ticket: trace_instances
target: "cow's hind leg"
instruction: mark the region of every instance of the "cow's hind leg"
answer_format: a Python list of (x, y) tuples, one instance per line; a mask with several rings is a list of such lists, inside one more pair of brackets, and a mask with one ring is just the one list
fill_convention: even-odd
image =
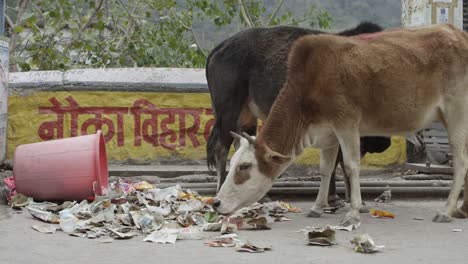
[[(443, 115), (449, 137), (449, 141), (453, 152), (453, 164), (454, 170), (452, 187), (445, 208), (444, 212), (439, 211), (433, 218), (433, 222), (450, 222), (454, 216), (462, 216), (462, 210), (457, 210), (457, 203), (468, 168), (468, 151), (467, 144), (468, 136), (467, 138), (468, 125), (464, 116), (466, 106), (466, 103), (458, 99), (458, 101), (447, 104), (446, 112)], [(467, 207), (465, 201), (462, 209)]]
[(457, 218), (468, 218), (468, 172), (465, 176), (464, 183), (464, 191), (463, 198), (464, 198), (462, 206), (457, 210), (455, 212), (453, 216)]
[(333, 171), (331, 175), (329, 190), (328, 195), (328, 202), (330, 206), (335, 207), (344, 207), (345, 205), (345, 201), (340, 198), (337, 194), (336, 189), (336, 171), (338, 164), (342, 163), (342, 157), (341, 150), (339, 150), (337, 156), (335, 164)]
[(356, 223), (360, 221), (360, 216), (359, 214), (362, 203), (360, 187), (359, 176), (360, 148), (360, 143), (359, 132), (357, 128), (352, 127), (352, 128), (340, 130), (336, 130), (335, 132), (340, 144), (343, 153), (343, 157), (346, 171), (349, 177), (351, 190), (350, 194), (351, 202), (351, 209), (347, 212), (345, 217), (341, 223), (343, 225), (348, 225)]

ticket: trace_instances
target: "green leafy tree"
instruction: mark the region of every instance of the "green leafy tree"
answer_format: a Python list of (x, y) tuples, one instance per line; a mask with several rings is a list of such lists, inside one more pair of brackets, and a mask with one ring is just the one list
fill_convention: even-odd
[(139, 67), (143, 66), (164, 67), (203, 67), (208, 51), (216, 43), (211, 43), (203, 50), (194, 28), (194, 21), (203, 20), (202, 26), (211, 26), (220, 27), (238, 24), (239, 28), (269, 25), (288, 24), (327, 28), (331, 20), (329, 13), (320, 11), (312, 4), (303, 15), (297, 18), (291, 10), (283, 7), (284, 1), (240, 0), (93, 0), (24, 0), (14, 1), (7, 1), (7, 23), (10, 40), (10, 53), (11, 71), (48, 70), (64, 70), (72, 68), (101, 67)]

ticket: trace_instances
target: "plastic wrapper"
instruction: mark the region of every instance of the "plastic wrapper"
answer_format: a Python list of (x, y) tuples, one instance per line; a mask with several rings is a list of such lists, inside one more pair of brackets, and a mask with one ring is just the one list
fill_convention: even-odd
[(154, 189), (154, 185), (151, 184), (145, 181), (139, 181), (141, 182), (133, 183), (133, 187), (137, 190), (142, 191), (152, 189)]
[(375, 218), (395, 218), (395, 214), (392, 213), (387, 211), (381, 210), (371, 209), (370, 211), (370, 215)]

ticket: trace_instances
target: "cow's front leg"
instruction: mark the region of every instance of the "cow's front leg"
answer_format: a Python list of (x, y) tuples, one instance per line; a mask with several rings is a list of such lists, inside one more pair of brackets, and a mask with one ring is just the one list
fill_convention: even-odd
[(351, 209), (347, 213), (341, 224), (346, 226), (352, 224), (356, 223), (360, 221), (359, 213), (362, 203), (360, 188), (359, 175), (360, 147), (359, 132), (357, 128), (338, 130), (337, 129), (336, 134), (340, 144), (341, 149), (343, 153), (343, 157), (345, 166), (345, 169), (348, 174), (350, 183), (350, 191)]
[(321, 182), (319, 192), (316, 199), (314, 206), (310, 210), (308, 214), (309, 217), (320, 217), (321, 213), (323, 212), (323, 208), (328, 206), (328, 197), (330, 181), (331, 175), (334, 169), (339, 146), (338, 143), (332, 147), (327, 148), (321, 150), (320, 155), (320, 162)]

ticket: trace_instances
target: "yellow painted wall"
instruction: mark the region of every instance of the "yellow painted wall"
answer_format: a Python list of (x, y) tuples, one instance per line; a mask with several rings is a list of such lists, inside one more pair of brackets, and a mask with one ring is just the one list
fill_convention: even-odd
[[(210, 107), (210, 96), (205, 93), (170, 93), (130, 92), (61, 92), (36, 92), (26, 96), (15, 94), (9, 96), (8, 139), (7, 157), (11, 159), (15, 149), (18, 145), (95, 132), (96, 126), (100, 125), (106, 138), (106, 145), (109, 159), (120, 161), (129, 159), (138, 160), (151, 160), (166, 156), (178, 156), (188, 159), (201, 159), (206, 157), (206, 139), (214, 122)], [(390, 148), (382, 154), (367, 154), (362, 161), (363, 165), (376, 166), (383, 166), (395, 163), (401, 163), (405, 161), (405, 139), (400, 137), (394, 137)], [(318, 150), (309, 149), (300, 157), (298, 162), (309, 164), (318, 164), (319, 160)], [(152, 127), (158, 130), (157, 137), (152, 137)], [(64, 128), (61, 136), (60, 128)], [(63, 122), (59, 119), (63, 115)]]

